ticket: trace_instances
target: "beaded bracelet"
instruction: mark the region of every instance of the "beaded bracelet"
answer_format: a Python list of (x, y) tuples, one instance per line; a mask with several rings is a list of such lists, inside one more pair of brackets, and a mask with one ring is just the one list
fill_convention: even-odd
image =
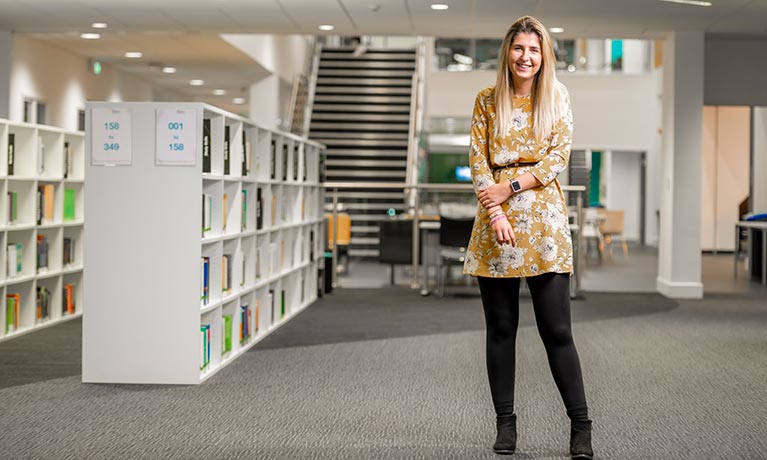
[(497, 215), (490, 220), (490, 225), (494, 224), (495, 222), (500, 220), (504, 218), (506, 216), (502, 214), (503, 215)]

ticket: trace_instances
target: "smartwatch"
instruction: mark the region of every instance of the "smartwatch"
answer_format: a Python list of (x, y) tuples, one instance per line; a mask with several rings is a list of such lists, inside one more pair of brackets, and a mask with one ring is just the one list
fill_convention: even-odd
[(517, 181), (516, 179), (511, 181), (511, 189), (513, 193), (517, 193), (521, 191), (522, 189), (522, 187), (518, 180)]

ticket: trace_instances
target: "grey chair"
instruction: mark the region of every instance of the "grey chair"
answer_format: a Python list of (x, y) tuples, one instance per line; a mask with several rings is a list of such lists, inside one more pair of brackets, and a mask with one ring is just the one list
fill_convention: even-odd
[(412, 252), (413, 238), (412, 233), (413, 221), (406, 219), (392, 219), (379, 222), (379, 262), (390, 264), (391, 268), (390, 282), (393, 286), (395, 282), (395, 265), (405, 265), (412, 264)]
[(450, 265), (462, 265), (465, 260), (466, 250), (471, 234), (474, 221), (474, 217), (448, 217), (441, 214), (440, 219), (439, 244), (439, 255), (437, 263), (437, 293), (440, 297), (444, 295), (444, 289), (445, 279), (449, 273)]

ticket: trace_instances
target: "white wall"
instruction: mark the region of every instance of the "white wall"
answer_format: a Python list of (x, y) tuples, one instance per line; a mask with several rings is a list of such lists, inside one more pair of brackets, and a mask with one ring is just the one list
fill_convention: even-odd
[(0, 118), (9, 118), (10, 88), (11, 60), (12, 52), (12, 42), (13, 36), (10, 31), (0, 30)]
[(606, 196), (604, 202), (607, 209), (624, 210), (624, 226), (623, 235), (627, 240), (638, 241), (640, 237), (640, 223), (641, 218), (640, 211), (641, 179), (641, 154), (634, 152), (605, 152), (605, 167), (604, 171), (608, 182), (606, 186)]
[(764, 57), (767, 46), (767, 39), (751, 37), (728, 37), (706, 36), (705, 42), (704, 103), (708, 105), (736, 105), (763, 106), (767, 105), (767, 87), (764, 83), (764, 77), (767, 73), (767, 61)]
[(153, 96), (151, 83), (140, 78), (119, 71), (106, 63), (100, 76), (90, 72), (88, 59), (42, 41), (15, 34), (13, 38), (10, 89), (9, 118), (14, 121), (23, 121), (23, 98), (28, 97), (44, 102), (47, 106), (47, 124), (61, 127), (70, 130), (77, 130), (77, 109), (84, 109), (86, 101), (151, 101)]

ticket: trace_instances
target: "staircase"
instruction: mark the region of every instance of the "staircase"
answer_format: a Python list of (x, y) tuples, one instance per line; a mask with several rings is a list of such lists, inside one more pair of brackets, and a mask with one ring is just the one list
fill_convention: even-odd
[[(411, 122), (411, 111), (414, 106), (413, 84), (417, 58), (416, 49), (368, 49), (364, 51), (350, 47), (325, 49), (321, 52), (312, 109), (309, 137), (327, 146), (325, 168), (327, 182), (379, 183), (384, 182), (405, 186), (408, 172), (408, 153)], [(352, 234), (349, 256), (378, 257), (378, 221), (387, 218), (386, 210), (393, 208), (398, 214), (406, 210), (404, 189), (365, 188), (357, 190), (339, 190), (338, 199), (343, 205), (343, 211), (350, 214), (352, 222)], [(326, 211), (332, 211), (332, 190), (326, 190)]]

